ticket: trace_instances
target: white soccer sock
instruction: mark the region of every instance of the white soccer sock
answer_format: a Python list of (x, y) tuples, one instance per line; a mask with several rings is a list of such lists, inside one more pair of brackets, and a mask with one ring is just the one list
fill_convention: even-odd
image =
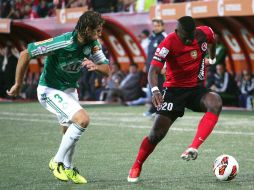
[(67, 130), (65, 134), (64, 134), (59, 148), (58, 151), (55, 156), (54, 159), (55, 162), (62, 162), (63, 164), (65, 156), (68, 151), (79, 139), (81, 135), (85, 130), (85, 128), (83, 128), (78, 125), (74, 123), (72, 123)]
[(63, 161), (65, 168), (72, 169), (73, 167), (73, 166), (72, 162), (75, 149), (76, 144), (74, 144), (74, 145), (70, 147), (70, 148), (67, 152), (64, 158), (64, 163)]

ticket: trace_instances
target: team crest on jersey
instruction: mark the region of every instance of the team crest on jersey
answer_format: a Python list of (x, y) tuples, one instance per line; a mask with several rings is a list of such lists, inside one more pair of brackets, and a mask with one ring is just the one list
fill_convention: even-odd
[(159, 53), (160, 52), (160, 48), (159, 47), (156, 49), (156, 53)]
[(205, 42), (203, 43), (202, 43), (201, 47), (202, 51), (206, 51), (207, 49), (207, 43)]
[(164, 58), (168, 55), (169, 51), (167, 48), (163, 47), (162, 48), (159, 52), (159, 56), (163, 58)]
[(37, 49), (37, 51), (41, 54), (46, 52), (47, 51), (47, 47), (45, 46), (39, 46)]
[(198, 54), (197, 51), (198, 50), (194, 50), (190, 52), (190, 56), (194, 59), (196, 59)]
[(86, 55), (90, 55), (91, 53), (91, 48), (89, 47), (84, 47), (83, 50), (83, 54)]
[(99, 51), (100, 49), (100, 47), (96, 45), (97, 46), (94, 46), (92, 50), (93, 54)]

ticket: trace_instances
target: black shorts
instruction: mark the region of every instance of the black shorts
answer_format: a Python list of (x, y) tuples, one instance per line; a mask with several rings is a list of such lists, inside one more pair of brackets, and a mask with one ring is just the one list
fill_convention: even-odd
[(183, 88), (171, 87), (167, 88), (164, 88), (163, 93), (164, 101), (161, 108), (157, 110), (157, 114), (165, 115), (165, 116), (169, 117), (173, 117), (177, 118), (178, 117), (182, 117), (184, 114), (185, 108), (191, 109), (193, 111), (197, 112), (201, 112), (205, 111), (201, 109), (201, 100), (203, 96), (209, 92), (210, 92), (210, 90), (204, 87)]

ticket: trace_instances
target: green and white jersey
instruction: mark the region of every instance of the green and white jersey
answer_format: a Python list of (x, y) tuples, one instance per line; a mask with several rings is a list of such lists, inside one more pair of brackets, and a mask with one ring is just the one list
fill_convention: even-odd
[[(69, 32), (59, 36), (42, 41), (32, 43), (28, 44), (28, 52), (32, 59), (38, 56), (45, 55), (47, 56), (44, 63), (44, 69), (40, 77), (39, 85), (46, 86), (60, 90), (64, 90), (68, 88), (76, 88), (78, 79), (80, 78), (82, 65), (84, 58), (93, 59), (93, 54), (100, 50), (101, 46), (98, 40), (92, 41), (88, 43), (83, 45), (79, 45), (77, 41), (77, 32)], [(108, 60), (106, 58), (99, 63), (103, 64), (108, 64)]]

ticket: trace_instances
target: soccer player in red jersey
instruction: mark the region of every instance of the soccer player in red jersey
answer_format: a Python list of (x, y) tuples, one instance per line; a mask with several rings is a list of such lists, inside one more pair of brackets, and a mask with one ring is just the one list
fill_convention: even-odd
[[(215, 63), (215, 39), (213, 30), (206, 26), (196, 27), (193, 18), (189, 16), (185, 16), (178, 19), (177, 26), (175, 32), (171, 33), (161, 42), (156, 51), (149, 70), (148, 79), (153, 95), (152, 99), (153, 103), (157, 108), (157, 115), (149, 135), (144, 138), (141, 144), (138, 154), (129, 174), (128, 179), (129, 182), (137, 182), (139, 178), (143, 164), (147, 158), (153, 151), (158, 143), (164, 138), (173, 122), (179, 117), (184, 116), (184, 109), (188, 108), (196, 112), (203, 112), (205, 113), (198, 126), (196, 134), (193, 141), (180, 157), (184, 160), (195, 160), (198, 155), (198, 148), (206, 139), (212, 131), (217, 122), (222, 106), (222, 101), (219, 95), (210, 91), (205, 88), (205, 69), (206, 65)], [(157, 86), (158, 82), (157, 77), (164, 65), (166, 63), (166, 79), (164, 83), (164, 89), (161, 93)], [(205, 58), (207, 52), (210, 58)]]

